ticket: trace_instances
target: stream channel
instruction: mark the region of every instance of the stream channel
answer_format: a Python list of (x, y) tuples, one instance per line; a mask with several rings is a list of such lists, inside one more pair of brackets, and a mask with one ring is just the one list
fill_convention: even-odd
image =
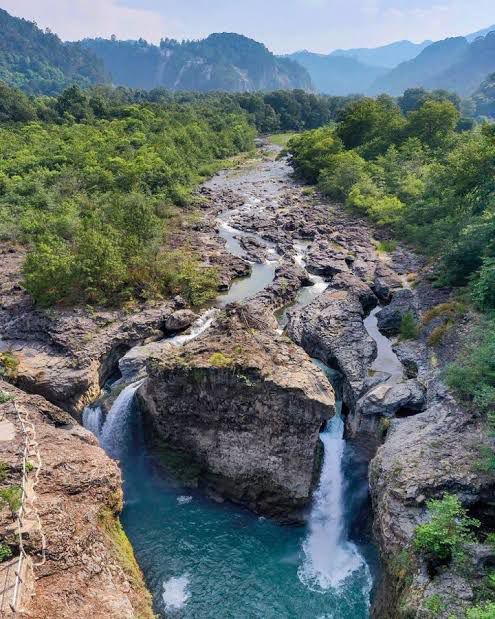
[[(345, 441), (341, 399), (337, 403), (337, 413), (320, 435), (325, 449), (320, 479), (306, 525), (298, 527), (282, 526), (227, 502), (219, 503), (191, 486), (182, 478), (157, 466), (145, 447), (140, 412), (133, 398), (140, 382), (124, 386), (121, 379), (106, 387), (107, 396), (118, 394), (106, 417), (98, 403), (84, 410), (84, 425), (96, 434), (107, 453), (119, 461), (123, 474), (125, 504), (121, 519), (153, 597), (156, 612), (161, 618), (203, 619), (368, 619), (373, 578), (378, 570), (376, 551), (363, 524), (369, 517), (366, 463), (360, 462), (351, 445)], [(267, 262), (253, 265), (251, 276), (234, 282), (229, 292), (218, 298), (218, 307), (250, 297), (272, 282), (279, 257), (271, 247)], [(366, 321), (369, 332), (377, 341), (379, 354), (374, 369), (403, 372), (388, 341), (377, 331), (374, 313)], [(245, 233), (229, 224), (233, 211), (227, 211), (218, 216), (219, 232), (231, 254), (245, 256), (237, 237)], [(311, 276), (314, 285), (302, 288), (292, 308), (299, 308), (309, 303), (325, 290), (327, 284), (318, 276)], [(169, 343), (179, 345), (203, 332), (214, 321), (215, 311), (211, 310), (198, 320), (189, 333), (170, 339)], [(302, 267), (309, 242), (295, 241), (295, 259)], [(340, 396), (340, 377), (335, 371), (315, 361), (325, 372)], [(287, 323), (287, 309), (277, 313), (281, 330)], [(247, 195), (245, 207), (255, 207), (256, 199)]]

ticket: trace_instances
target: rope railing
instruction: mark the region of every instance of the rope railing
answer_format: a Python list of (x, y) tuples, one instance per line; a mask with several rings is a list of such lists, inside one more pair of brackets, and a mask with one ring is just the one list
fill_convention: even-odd
[[(41, 566), (46, 562), (46, 538), (44, 534), (40, 517), (33, 504), (35, 499), (35, 490), (38, 483), (42, 462), (34, 424), (29, 419), (27, 413), (22, 414), (14, 400), (13, 405), (24, 435), (24, 445), (22, 467), (21, 502), (17, 516), (16, 525), (19, 548), (19, 555), (17, 562), (11, 563), (6, 567), (3, 589), (0, 593), (2, 599), (0, 609), (2, 618), (6, 608), (5, 604), (9, 591), (13, 589), (11, 598), (8, 605), (13, 617), (17, 616), (25, 578), (23, 573), (26, 567)], [(36, 563), (31, 561), (24, 547), (23, 530), (25, 519), (29, 516), (34, 519), (41, 538), (41, 560)], [(31, 470), (28, 463), (32, 466), (32, 459), (36, 460), (35, 471), (32, 477), (31, 492), (32, 497), (28, 496), (30, 478), (29, 474)], [(15, 568), (15, 577), (13, 585), (9, 585), (12, 572)]]

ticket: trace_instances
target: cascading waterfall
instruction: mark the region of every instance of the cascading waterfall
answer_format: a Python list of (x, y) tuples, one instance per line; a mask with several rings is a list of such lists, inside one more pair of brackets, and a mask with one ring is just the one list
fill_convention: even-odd
[[(188, 333), (135, 349), (120, 361), (125, 382), (132, 380), (117, 396), (104, 423), (104, 415), (100, 406), (89, 407), (83, 412), (84, 425), (98, 436), (102, 446), (110, 456), (120, 461), (124, 479), (125, 507), (122, 517), (124, 527), (131, 540), (139, 562), (146, 567), (145, 575), (152, 591), (158, 615), (190, 619), (226, 619), (238, 615), (241, 607), (245, 615), (270, 619), (307, 617), (313, 619), (365, 619), (368, 615), (371, 580), (367, 565), (354, 544), (346, 539), (344, 504), (344, 477), (342, 462), (344, 452), (343, 423), (339, 413), (328, 425), (321, 437), (325, 450), (320, 482), (315, 497), (308, 529), (283, 527), (228, 504), (219, 505), (196, 490), (158, 472), (142, 441), (138, 412), (133, 403), (136, 392), (142, 383), (143, 365), (133, 363), (133, 358), (146, 357), (165, 345), (180, 346), (201, 334), (213, 323), (219, 309), (204, 312)], [(250, 285), (247, 279), (235, 293), (241, 300), (272, 280), (276, 264), (254, 265)], [(295, 306), (305, 306), (326, 289), (327, 283), (320, 277), (311, 275), (314, 286), (300, 290)], [(227, 225), (220, 230), (229, 248), (243, 251), (234, 236), (243, 233)], [(304, 267), (305, 242), (296, 245), (296, 262)], [(124, 384), (122, 379), (113, 385), (114, 394)], [(331, 379), (332, 371), (322, 366)]]
[(132, 440), (128, 427), (131, 422), (133, 405), (133, 400), (136, 392), (142, 384), (144, 380), (140, 380), (125, 387), (115, 400), (109, 412), (100, 436), (100, 443), (108, 455), (115, 459), (120, 460), (124, 456), (130, 440)]
[(89, 406), (84, 409), (82, 418), (83, 422), (83, 426), (90, 431), (97, 437), (99, 438), (104, 422), (104, 418), (102, 408), (98, 405), (93, 406)]
[(318, 591), (325, 591), (331, 588), (338, 589), (348, 577), (358, 570), (366, 570), (370, 586), (371, 582), (366, 564), (354, 544), (347, 540), (344, 524), (344, 483), (342, 465), (345, 445), (344, 434), (344, 423), (338, 410), (336, 416), (329, 422), (326, 430), (320, 435), (324, 448), (324, 458), (318, 490), (315, 495), (310, 520), (310, 531), (303, 545), (305, 559), (298, 573), (302, 582), (311, 589)]

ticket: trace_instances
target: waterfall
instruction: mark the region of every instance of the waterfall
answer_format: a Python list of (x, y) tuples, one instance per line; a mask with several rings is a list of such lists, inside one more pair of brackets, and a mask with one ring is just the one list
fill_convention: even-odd
[(97, 406), (89, 406), (84, 409), (82, 418), (83, 422), (83, 426), (94, 434), (99, 439), (101, 431), (103, 424), (103, 412), (100, 406), (96, 405)]
[(188, 334), (178, 335), (166, 341), (167, 343), (178, 347), (196, 338), (209, 328), (220, 311), (217, 309), (210, 309), (201, 315), (192, 326)]
[(104, 426), (101, 432), (100, 441), (101, 445), (108, 455), (115, 459), (122, 459), (126, 452), (129, 446), (129, 442), (132, 438), (132, 434), (129, 427), (132, 421), (132, 412), (134, 396), (136, 392), (143, 382), (143, 379), (125, 387), (115, 400), (109, 412)]
[(309, 533), (303, 545), (304, 559), (298, 573), (300, 580), (313, 591), (325, 591), (331, 588), (339, 588), (350, 575), (358, 570), (368, 570), (365, 562), (354, 544), (346, 540), (346, 533), (344, 525), (344, 482), (342, 468), (342, 460), (345, 446), (344, 433), (344, 422), (338, 413), (330, 422), (326, 430), (320, 435), (324, 446), (324, 459), (319, 486), (315, 495), (310, 521)]

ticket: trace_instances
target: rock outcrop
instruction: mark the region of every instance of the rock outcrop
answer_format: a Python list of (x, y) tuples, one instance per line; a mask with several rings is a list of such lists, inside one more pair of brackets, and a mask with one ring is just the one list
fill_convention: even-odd
[[(9, 437), (0, 432), (1, 461), (8, 467), (8, 475), (1, 486), (21, 484), (22, 461), (25, 439), (20, 417), (35, 432), (36, 444), (33, 449), (39, 453), (41, 466), (37, 485), (33, 485), (38, 465), (37, 457), (31, 457), (32, 471), (27, 472), (29, 481), (24, 526), (24, 546), (34, 566), (26, 571), (22, 589), (20, 617), (24, 619), (72, 619), (76, 617), (83, 619), (107, 618), (112, 619), (152, 619), (151, 601), (129, 544), (120, 526), (118, 516), (122, 506), (121, 476), (117, 464), (108, 458), (90, 433), (74, 422), (71, 417), (39, 396), (30, 396), (0, 381), (0, 390), (14, 399), (0, 404), (3, 428), (8, 424), (12, 431)], [(17, 548), (15, 529), (11, 518), (4, 507), (0, 514), (0, 534), (13, 549)], [(40, 518), (42, 532), (46, 541), (46, 559), (43, 563), (43, 545), (36, 515)]]
[(139, 391), (139, 396), (154, 437), (158, 436), (165, 445), (193, 457), (202, 470), (202, 480), (216, 492), (259, 513), (287, 521), (297, 521), (310, 499), (318, 468), (319, 434), (322, 425), (333, 413), (335, 401), (333, 391), (326, 377), (299, 348), (271, 329), (271, 320), (261, 324), (259, 314), (250, 314), (247, 307), (227, 308), (227, 313), (210, 332), (170, 354), (150, 361), (147, 368), (149, 377)]
[(359, 398), (368, 375), (368, 371), (376, 355), (376, 344), (367, 332), (363, 322), (365, 314), (360, 298), (361, 286), (356, 288), (340, 289), (330, 288), (312, 303), (296, 314), (289, 314), (288, 333), (292, 340), (304, 348), (309, 355), (317, 358), (327, 365), (341, 372), (344, 377), (344, 400), (348, 406), (352, 406)]
[[(442, 601), (442, 610), (437, 617), (464, 616), (465, 608), (473, 604), (485, 578), (495, 561), (495, 552), (485, 546), (480, 560), (480, 547), (467, 548), (465, 565), (447, 566), (432, 575), (410, 549), (416, 526), (425, 521), (427, 499), (442, 498), (445, 493), (456, 494), (467, 507), (481, 520), (484, 527), (492, 527), (495, 520), (495, 480), (493, 475), (481, 473), (476, 464), (479, 460), (480, 448), (485, 439), (477, 420), (461, 409), (445, 391), (441, 390), (433, 399), (425, 412), (412, 417), (392, 421), (385, 443), (380, 448), (370, 467), (370, 483), (374, 514), (374, 527), (384, 561), (386, 572), (375, 606), (373, 616), (377, 619), (392, 619), (414, 617), (427, 617), (427, 601), (435, 595)], [(477, 566), (468, 566), (475, 560), (479, 560)], [(405, 560), (399, 561), (402, 552)]]

